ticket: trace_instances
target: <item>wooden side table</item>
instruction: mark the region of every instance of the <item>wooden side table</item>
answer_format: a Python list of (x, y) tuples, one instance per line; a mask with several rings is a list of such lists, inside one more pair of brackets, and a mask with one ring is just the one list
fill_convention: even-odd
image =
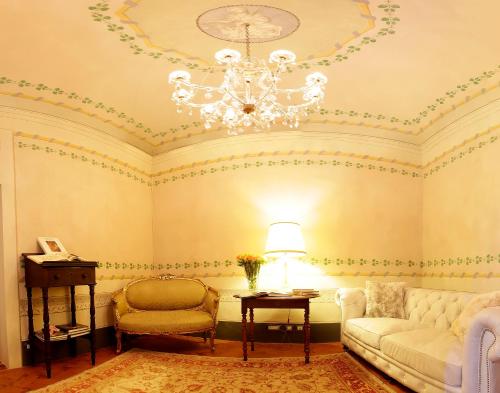
[[(34, 254), (22, 254), (24, 258), (25, 276), (25, 284), (27, 292), (29, 333), (30, 355), (32, 364), (34, 364), (34, 352), (37, 345), (43, 346), (47, 377), (51, 378), (51, 344), (50, 337), (49, 324), (48, 291), (50, 287), (56, 287), (69, 286), (71, 298), (71, 325), (76, 326), (76, 320), (75, 285), (88, 285), (90, 297), (90, 332), (88, 336), (90, 340), (91, 358), (92, 365), (95, 365), (95, 313), (94, 290), (96, 284), (95, 275), (95, 269), (98, 265), (98, 262), (78, 261), (80, 260), (68, 261), (52, 261), (39, 264), (28, 259), (28, 255)], [(43, 308), (43, 319), (44, 325), (43, 329), (44, 339), (43, 343), (35, 337), (33, 318), (32, 295), (32, 288), (37, 287), (42, 288)], [(74, 342), (75, 338), (69, 338), (68, 341)]]
[(249, 336), (251, 347), (251, 351), (254, 351), (254, 308), (268, 308), (289, 309), (293, 308), (304, 309), (304, 319), (303, 332), (304, 342), (305, 364), (309, 363), (310, 353), (310, 332), (309, 309), (309, 303), (310, 297), (298, 296), (275, 297), (269, 296), (265, 296), (261, 297), (241, 297), (242, 323), (243, 360), (247, 362), (247, 311), (250, 310)]

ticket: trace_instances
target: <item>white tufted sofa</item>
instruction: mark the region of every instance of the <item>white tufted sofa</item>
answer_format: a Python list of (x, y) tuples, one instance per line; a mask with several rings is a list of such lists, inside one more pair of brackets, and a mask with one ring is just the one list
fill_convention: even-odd
[(342, 330), (341, 341), (349, 348), (387, 374), (417, 392), (434, 393), (441, 392), (460, 393), (500, 393), (500, 307), (487, 308), (476, 315), (463, 344), (459, 340), (449, 329), (452, 322), (459, 316), (465, 305), (473, 297), (471, 293), (413, 288), (406, 288), (404, 303), (406, 319), (386, 318), (365, 318), (366, 300), (364, 290), (357, 288), (346, 288), (337, 290), (337, 300), (342, 312)]

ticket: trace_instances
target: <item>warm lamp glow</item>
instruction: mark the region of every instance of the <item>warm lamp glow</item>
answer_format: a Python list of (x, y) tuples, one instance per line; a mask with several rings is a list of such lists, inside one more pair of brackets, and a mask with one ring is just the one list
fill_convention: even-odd
[(294, 222), (278, 222), (270, 225), (265, 250), (265, 256), (281, 256), (285, 254), (306, 254), (305, 245), (299, 224)]

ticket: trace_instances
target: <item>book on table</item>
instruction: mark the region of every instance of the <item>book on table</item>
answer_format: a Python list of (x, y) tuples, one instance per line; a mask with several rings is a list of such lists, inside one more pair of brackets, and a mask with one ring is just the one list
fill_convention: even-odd
[(90, 328), (88, 326), (80, 324), (73, 325), (71, 324), (65, 324), (61, 325), (56, 325), (57, 328), (61, 331), (66, 333), (70, 338), (79, 336), (84, 335), (90, 332)]
[[(60, 331), (58, 332), (52, 332), (52, 334), (50, 336), (50, 341), (59, 341), (68, 339), (69, 335), (65, 332)], [(40, 330), (36, 332), (35, 335), (39, 340), (44, 341), (45, 341), (44, 334), (43, 330)]]

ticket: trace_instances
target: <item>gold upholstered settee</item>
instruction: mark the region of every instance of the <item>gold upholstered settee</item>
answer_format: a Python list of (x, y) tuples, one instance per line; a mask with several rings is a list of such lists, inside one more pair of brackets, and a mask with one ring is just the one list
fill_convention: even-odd
[(122, 333), (141, 335), (145, 334), (154, 335), (165, 335), (195, 333), (204, 332), (206, 342), (206, 333), (210, 332), (210, 347), (213, 352), (219, 300), (219, 293), (199, 280), (186, 278), (179, 278), (170, 275), (138, 279), (130, 282), (122, 289), (114, 293), (112, 297), (117, 345), (116, 351), (120, 354), (122, 347)]

